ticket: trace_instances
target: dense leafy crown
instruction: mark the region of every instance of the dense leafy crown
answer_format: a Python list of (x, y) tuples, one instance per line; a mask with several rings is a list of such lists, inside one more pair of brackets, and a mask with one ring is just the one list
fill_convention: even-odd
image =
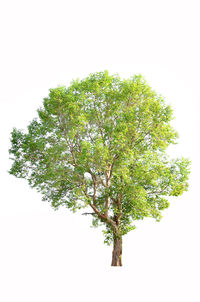
[(188, 189), (189, 160), (183, 158), (171, 160), (167, 157), (165, 151), (169, 144), (176, 142), (177, 134), (171, 126), (172, 110), (165, 102), (163, 98), (155, 93), (148, 85), (141, 75), (123, 81), (117, 76), (110, 76), (106, 71), (93, 74), (83, 80), (73, 81), (69, 87), (60, 87), (50, 90), (49, 96), (44, 99), (43, 107), (38, 110), (38, 118), (33, 120), (28, 127), (28, 132), (14, 129), (12, 133), (10, 152), (14, 161), (10, 173), (18, 177), (27, 179), (31, 187), (36, 187), (43, 195), (43, 199), (49, 201), (54, 208), (64, 205), (74, 211), (88, 206), (93, 208), (93, 225), (106, 224), (105, 232), (107, 244), (112, 240), (112, 232), (119, 231), (122, 235), (134, 228), (133, 221), (147, 217), (152, 217), (159, 221), (161, 217), (161, 211), (169, 206), (167, 196), (177, 196)]

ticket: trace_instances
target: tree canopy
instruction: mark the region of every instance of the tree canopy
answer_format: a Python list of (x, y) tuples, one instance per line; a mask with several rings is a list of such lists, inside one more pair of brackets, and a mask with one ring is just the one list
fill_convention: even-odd
[(107, 71), (91, 74), (83, 80), (75, 80), (67, 87), (58, 87), (50, 90), (48, 97), (44, 98), (42, 107), (37, 111), (38, 115), (28, 126), (27, 132), (14, 128), (11, 135), (11, 147), (9, 151), (12, 156), (13, 164), (9, 172), (17, 177), (27, 179), (30, 186), (36, 188), (42, 195), (44, 200), (49, 201), (55, 210), (62, 204), (73, 211), (88, 208), (92, 209), (92, 226), (104, 225), (105, 242), (109, 244), (113, 242), (117, 247), (117, 240), (135, 228), (134, 221), (153, 216), (158, 222), (161, 218), (161, 212), (169, 206), (168, 196), (178, 196), (188, 189), (188, 179), (190, 168), (190, 160), (183, 158), (170, 159), (167, 155), (167, 147), (177, 142), (177, 133), (170, 124), (173, 118), (172, 108), (166, 104), (165, 100), (152, 89), (141, 75), (136, 75), (129, 79), (122, 79), (117, 75), (111, 75)]

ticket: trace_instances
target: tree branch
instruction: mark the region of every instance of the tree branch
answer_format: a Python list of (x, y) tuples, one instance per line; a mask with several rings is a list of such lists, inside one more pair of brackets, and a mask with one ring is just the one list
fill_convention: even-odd
[(99, 218), (105, 222), (110, 225), (114, 232), (118, 232), (118, 230), (116, 222), (114, 221), (109, 217), (108, 216), (108, 215), (103, 214), (98, 210), (94, 204), (90, 204), (90, 205), (94, 211), (98, 216)]
[(99, 117), (98, 112), (95, 105), (95, 99), (93, 105), (94, 103), (94, 109), (97, 117), (98, 123), (99, 128), (103, 142), (104, 147), (105, 146), (104, 137), (102, 129), (101, 122)]
[(85, 212), (87, 213), (82, 213), (82, 215), (98, 215), (96, 213), (92, 212), (93, 213), (89, 213)]

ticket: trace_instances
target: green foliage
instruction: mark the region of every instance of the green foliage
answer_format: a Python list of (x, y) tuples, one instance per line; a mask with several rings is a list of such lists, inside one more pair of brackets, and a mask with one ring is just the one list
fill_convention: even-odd
[(107, 71), (93, 74), (82, 80), (73, 81), (69, 87), (61, 87), (50, 89), (49, 96), (44, 99), (43, 105), (38, 111), (38, 118), (31, 122), (26, 132), (15, 129), (12, 132), (10, 153), (13, 160), (13, 164), (9, 172), (17, 177), (27, 179), (31, 187), (35, 187), (43, 196), (43, 200), (49, 201), (56, 210), (61, 204), (73, 211), (91, 206), (94, 210), (93, 225), (105, 224), (105, 242), (109, 244), (112, 240), (114, 231), (123, 235), (135, 228), (134, 221), (148, 217), (152, 217), (159, 221), (161, 217), (161, 211), (167, 208), (169, 204), (167, 197), (181, 195), (188, 187), (188, 177), (190, 169), (190, 161), (183, 158), (171, 160), (166, 156), (166, 150), (169, 145), (175, 143), (178, 137), (177, 133), (170, 124), (173, 116), (171, 107), (166, 104), (163, 98), (152, 90), (140, 74), (124, 81), (117, 76), (112, 76)]

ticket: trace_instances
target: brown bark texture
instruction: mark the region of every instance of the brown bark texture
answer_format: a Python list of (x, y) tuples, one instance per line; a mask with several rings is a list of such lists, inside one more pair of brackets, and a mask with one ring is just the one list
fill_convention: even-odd
[(122, 237), (114, 237), (113, 251), (112, 254), (112, 261), (111, 266), (122, 266), (122, 258), (121, 260), (122, 254)]

